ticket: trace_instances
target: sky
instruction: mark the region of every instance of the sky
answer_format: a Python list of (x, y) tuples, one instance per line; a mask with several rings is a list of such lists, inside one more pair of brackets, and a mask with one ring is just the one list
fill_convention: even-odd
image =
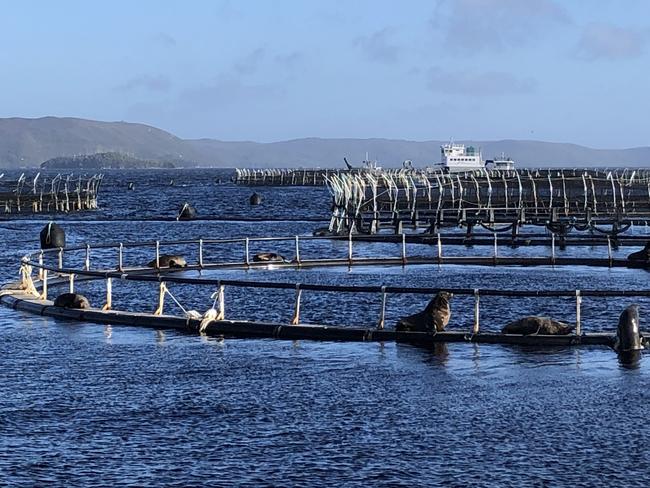
[(0, 1), (0, 41), (0, 117), (70, 116), (101, 120), (138, 122), (153, 125), (182, 137), (269, 142), (306, 137), (367, 138), (379, 137), (415, 140), (478, 140), (529, 139), (580, 144), (598, 148), (617, 148), (650, 145), (650, 2), (643, 0), (477, 0), (403, 1), (361, 0), (81, 1)]

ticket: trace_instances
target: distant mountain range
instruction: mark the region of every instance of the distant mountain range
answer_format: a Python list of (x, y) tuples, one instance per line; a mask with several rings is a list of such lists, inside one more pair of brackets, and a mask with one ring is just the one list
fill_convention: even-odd
[[(335, 139), (307, 138), (271, 143), (259, 143), (247, 141), (230, 142), (211, 139), (188, 140), (148, 125), (123, 122), (105, 122), (73, 118), (44, 117), (36, 119), (14, 118), (0, 119), (0, 168), (36, 167), (50, 158), (88, 154), (114, 152), (121, 153), (137, 158), (170, 162), (177, 166), (232, 167), (344, 167), (343, 157), (357, 164), (364, 158), (366, 152), (383, 167), (398, 167), (406, 159), (412, 160), (415, 167), (424, 167), (440, 160), (440, 145), (446, 141), (414, 141), (387, 139)], [(505, 153), (521, 166), (557, 167), (564, 166), (650, 166), (650, 147), (619, 149), (595, 149), (574, 144), (545, 142), (528, 140), (503, 140), (499, 141), (456, 141), (481, 148), (486, 159)]]

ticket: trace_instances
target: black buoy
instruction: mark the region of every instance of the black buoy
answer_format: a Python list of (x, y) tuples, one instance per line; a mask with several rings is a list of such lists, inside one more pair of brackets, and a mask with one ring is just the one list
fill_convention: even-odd
[(197, 216), (197, 211), (193, 206), (186, 202), (181, 209), (177, 217), (177, 220), (194, 220)]
[(53, 222), (49, 222), (40, 232), (40, 239), (41, 249), (61, 248), (65, 247), (65, 232), (62, 227)]
[(250, 205), (259, 205), (262, 203), (262, 199), (261, 195), (255, 192), (251, 195), (249, 202), (250, 200)]
[(627, 307), (620, 315), (614, 347), (619, 357), (619, 362), (625, 367), (636, 367), (641, 359), (641, 352), (644, 348), (643, 339), (640, 332), (639, 321), (639, 305), (634, 304)]

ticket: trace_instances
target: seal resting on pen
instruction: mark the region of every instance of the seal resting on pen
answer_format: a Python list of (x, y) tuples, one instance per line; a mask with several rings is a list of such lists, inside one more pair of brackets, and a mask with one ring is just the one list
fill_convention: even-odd
[[(184, 257), (177, 255), (170, 255), (164, 254), (159, 256), (159, 268), (167, 268), (165, 267), (173, 268), (182, 268), (187, 266), (187, 263)], [(156, 260), (154, 259), (148, 263), (147, 266), (152, 268), (156, 268)]]
[(56, 297), (54, 301), (54, 306), (63, 308), (82, 309), (87, 309), (91, 307), (89, 302), (87, 298), (81, 294), (73, 293), (64, 293)]
[(638, 251), (632, 253), (627, 256), (627, 260), (632, 261), (641, 261), (646, 262), (650, 261), (650, 242), (648, 242), (642, 250)]
[(271, 252), (261, 252), (263, 253), (258, 253), (253, 256), (253, 262), (261, 262), (282, 263), (287, 262), (285, 258), (281, 255), (277, 253)]
[(568, 335), (575, 327), (575, 326), (560, 322), (548, 317), (532, 316), (527, 316), (509, 323), (502, 329), (502, 334), (536, 335)]
[(444, 291), (440, 291), (435, 296), (428, 304), (424, 310), (415, 314), (401, 318), (396, 325), (396, 331), (423, 332), (438, 332), (443, 331), (449, 322), (451, 314), (450, 305), (450, 301), (454, 294)]

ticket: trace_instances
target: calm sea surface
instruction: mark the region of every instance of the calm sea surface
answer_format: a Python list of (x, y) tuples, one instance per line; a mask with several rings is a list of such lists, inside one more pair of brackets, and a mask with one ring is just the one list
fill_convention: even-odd
[[(490, 345), (452, 344), (431, 350), (393, 344), (362, 344), (216, 339), (131, 327), (113, 327), (51, 319), (0, 307), (0, 486), (646, 486), (650, 484), (647, 416), (650, 404), (650, 364), (646, 357), (636, 369), (622, 368), (612, 350), (603, 347), (546, 350)], [(307, 234), (328, 220), (329, 196), (326, 188), (257, 188), (265, 200), (259, 208), (247, 205), (252, 189), (214, 182), (230, 175), (218, 170), (107, 172), (98, 212), (56, 217), (66, 230), (69, 244), (85, 242)], [(211, 277), (310, 282), (522, 289), (648, 289), (650, 275), (642, 270), (586, 268), (491, 268), (456, 266), (408, 266), (286, 271), (236, 271), (203, 273)], [(302, 321), (338, 325), (375, 326), (379, 315), (380, 296), (371, 295), (304, 294)], [(508, 300), (495, 297), (481, 300), (481, 319), (484, 330), (498, 330), (507, 320), (527, 314), (545, 314), (569, 321), (576, 320), (573, 300), (531, 299)], [(231, 318), (288, 321), (292, 312), (293, 292), (232, 289), (226, 291), (226, 314)], [(0, 223), (1, 282), (17, 279), (17, 259), (38, 247), (38, 234), (46, 219), (12, 217)], [(582, 313), (585, 331), (613, 330), (626, 300), (584, 300)], [(114, 308), (148, 311), (155, 309), (157, 291), (146, 285), (114, 284)], [(426, 296), (390, 296), (386, 324), (425, 306)], [(186, 308), (207, 309), (213, 289), (176, 287), (171, 289)], [(450, 328), (469, 329), (472, 319), (472, 302), (459, 296), (453, 300)], [(194, 204), (200, 215), (228, 218), (193, 222), (170, 222), (185, 200)], [(356, 255), (400, 255), (398, 244), (355, 244)], [(304, 253), (346, 256), (347, 243), (330, 242), (319, 245), (306, 243)], [(241, 245), (206, 247), (207, 258), (242, 258)], [(78, 283), (79, 289), (98, 305), (104, 291), (102, 283)], [(253, 251), (277, 251), (291, 258), (292, 244), (255, 244)], [(127, 250), (128, 265), (151, 259), (150, 250)], [(569, 255), (607, 255), (602, 247), (557, 251)], [(511, 254), (547, 255), (548, 248), (502, 250)], [(426, 246), (408, 245), (409, 255), (431, 255), (436, 251)], [(235, 219), (251, 217), (286, 220), (243, 222)], [(643, 329), (649, 328), (643, 315), (650, 302), (641, 300)], [(492, 249), (477, 247), (468, 252), (485, 255)], [(166, 313), (180, 313), (170, 303)], [(450, 247), (449, 254), (469, 251)], [(135, 191), (127, 191), (128, 182), (135, 182)], [(83, 256), (70, 256), (73, 265)]]

